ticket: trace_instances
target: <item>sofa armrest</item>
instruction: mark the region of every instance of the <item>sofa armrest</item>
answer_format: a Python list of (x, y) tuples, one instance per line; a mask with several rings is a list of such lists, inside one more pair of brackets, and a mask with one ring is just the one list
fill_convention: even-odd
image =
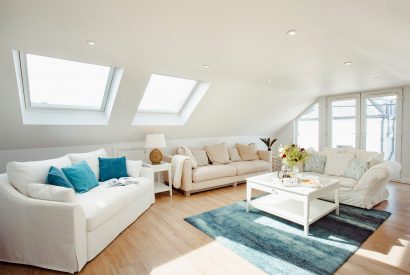
[(0, 238), (0, 259), (8, 262), (21, 263), (73, 273), (81, 270), (87, 261), (86, 219), (82, 208), (79, 204), (61, 202), (47, 201), (30, 198), (21, 194), (13, 188), (7, 180), (7, 176), (4, 174), (0, 176), (0, 219), (1, 223)]
[(268, 162), (269, 164), (269, 172), (272, 172), (272, 151), (258, 150), (257, 152), (260, 160), (263, 160)]
[(180, 189), (184, 190), (184, 191), (189, 193), (193, 188), (192, 185), (192, 169), (193, 171), (192, 165), (192, 161), (189, 159), (185, 159), (184, 162), (183, 168), (181, 185)]
[(390, 161), (385, 161), (372, 167), (363, 174), (358, 183), (354, 189), (356, 191), (367, 189), (369, 193), (379, 188), (384, 184), (391, 180), (394, 175), (400, 172), (401, 166), (399, 163)]

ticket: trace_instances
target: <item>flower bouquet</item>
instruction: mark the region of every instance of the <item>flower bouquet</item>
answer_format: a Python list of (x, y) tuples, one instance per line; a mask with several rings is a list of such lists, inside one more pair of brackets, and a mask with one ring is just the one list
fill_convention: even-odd
[(299, 171), (297, 165), (304, 162), (308, 155), (307, 151), (303, 148), (301, 148), (294, 144), (283, 146), (281, 145), (279, 149), (279, 157), (282, 158), (284, 164), (281, 171), (278, 172), (278, 176), (282, 181), (288, 177), (292, 183), (297, 183), (297, 174)]

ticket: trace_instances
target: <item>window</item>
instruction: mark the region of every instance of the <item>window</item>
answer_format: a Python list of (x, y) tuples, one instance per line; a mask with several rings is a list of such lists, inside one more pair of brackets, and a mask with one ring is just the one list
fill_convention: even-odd
[(107, 98), (110, 91), (114, 68), (110, 67), (60, 59), (20, 52), (20, 62), (22, 71), (24, 95), (26, 107), (39, 108), (72, 109), (93, 110), (104, 111)]
[(198, 81), (175, 77), (160, 75), (156, 74), (152, 74), (138, 109), (139, 112), (164, 113), (176, 114), (180, 112), (184, 105), (187, 101), (195, 88), (198, 84)]
[(24, 125), (107, 125), (110, 117), (123, 72), (121, 68), (86, 63), (55, 58), (17, 51), (13, 52), (19, 97), (23, 121)]
[(204, 81), (192, 80), (184, 78), (167, 76), (156, 74), (152, 74), (148, 83), (134, 119), (131, 125), (144, 126), (177, 126), (184, 125), (187, 121), (209, 88), (211, 84)]
[(296, 143), (300, 146), (304, 148), (312, 148), (318, 151), (319, 147), (319, 105), (320, 104), (316, 103), (301, 115), (296, 121)]
[(356, 98), (347, 98), (345, 99), (338, 99), (332, 100), (330, 104), (331, 108), (331, 141), (332, 147), (357, 147), (357, 119), (357, 106), (358, 106)]

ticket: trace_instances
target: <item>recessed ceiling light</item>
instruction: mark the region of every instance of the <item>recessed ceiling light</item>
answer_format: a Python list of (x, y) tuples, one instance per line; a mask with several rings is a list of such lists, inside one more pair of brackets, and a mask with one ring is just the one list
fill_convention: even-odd
[(271, 83), (273, 81), (271, 79), (267, 79), (266, 81), (267, 83)]
[(211, 67), (210, 65), (203, 65), (204, 68), (208, 68), (207, 69)]
[(87, 40), (86, 43), (91, 46), (94, 46), (96, 44), (95, 41), (89, 40)]
[(292, 36), (296, 35), (297, 33), (297, 31), (295, 30), (289, 30), (287, 33), (287, 35)]
[(346, 66), (348, 66), (352, 65), (352, 62), (348, 61), (349, 62), (344, 62), (345, 67)]

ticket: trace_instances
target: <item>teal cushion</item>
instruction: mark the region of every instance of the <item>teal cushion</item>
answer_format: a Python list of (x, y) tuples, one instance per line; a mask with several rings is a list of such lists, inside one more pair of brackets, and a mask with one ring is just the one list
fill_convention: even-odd
[(81, 161), (81, 162), (72, 166), (68, 167), (62, 168), (62, 171), (73, 186), (76, 192), (81, 193), (86, 192), (95, 187), (99, 185), (99, 184), (94, 174), (91, 169), (85, 161)]
[(305, 161), (303, 170), (306, 172), (312, 172), (324, 174), (325, 172), (326, 157), (325, 155), (314, 152), (313, 153), (309, 153), (309, 154)]
[(369, 166), (368, 162), (365, 161), (360, 159), (354, 158), (349, 163), (347, 168), (343, 175), (345, 177), (351, 178), (356, 180), (359, 181), (363, 174), (368, 170)]
[(70, 188), (74, 190), (74, 188), (73, 186), (64, 174), (59, 168), (52, 166), (51, 165), (47, 178), (47, 182), (48, 184), (62, 187)]
[(106, 181), (115, 178), (128, 177), (126, 165), (126, 159), (125, 157), (122, 157), (118, 158), (98, 158), (99, 160), (99, 181)]

